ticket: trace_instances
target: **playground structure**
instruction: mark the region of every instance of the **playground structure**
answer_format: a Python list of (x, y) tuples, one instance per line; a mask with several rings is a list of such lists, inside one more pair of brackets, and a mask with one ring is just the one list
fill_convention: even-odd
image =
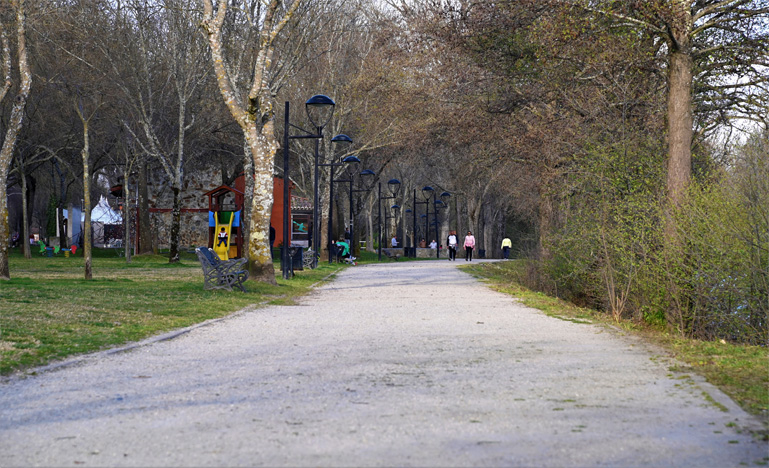
[[(214, 250), (221, 260), (242, 257), (243, 235), (240, 222), (244, 199), (243, 192), (228, 186), (223, 185), (203, 194), (209, 198), (209, 234), (208, 247)], [(223, 231), (227, 239), (220, 242), (219, 235)]]

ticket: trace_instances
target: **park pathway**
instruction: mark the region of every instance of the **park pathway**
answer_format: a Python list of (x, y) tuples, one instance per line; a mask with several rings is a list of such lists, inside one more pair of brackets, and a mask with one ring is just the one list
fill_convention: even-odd
[[(767, 457), (767, 443), (755, 441), (743, 427), (758, 423), (719, 392), (695, 377), (669, 371), (670, 363), (642, 344), (603, 327), (548, 317), (490, 289), (455, 267), (465, 262), (429, 261), (367, 265), (350, 268), (294, 306), (275, 306), (243, 311), (225, 320), (194, 329), (169, 340), (156, 340), (123, 352), (94, 354), (70, 365), (23, 378), (9, 378), (0, 384), (0, 466), (501, 466), (655, 466), (702, 467), (753, 466)], [(705, 394), (725, 405), (720, 409)]]

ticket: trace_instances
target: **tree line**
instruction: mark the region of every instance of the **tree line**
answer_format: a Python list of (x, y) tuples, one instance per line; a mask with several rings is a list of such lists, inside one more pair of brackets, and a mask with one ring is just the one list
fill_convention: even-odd
[[(8, 213), (6, 192), (11, 186), (23, 193), (25, 225), (52, 200), (62, 208), (105, 192), (104, 180), (122, 180), (127, 198), (147, 204), (147, 172), (161, 172), (174, 196), (169, 261), (178, 261), (180, 210), (186, 172), (221, 167), (223, 185), (246, 173), (247, 254), (252, 279), (275, 282), (268, 240), (273, 175), (282, 175), (279, 161), (288, 150), (298, 193), (312, 194), (313, 145), (299, 140), (281, 149), (281, 102), (300, 104), (313, 94), (330, 95), (338, 105), (325, 134), (348, 133), (356, 142), (340, 153), (326, 137), (320, 146), (323, 157), (338, 159), (354, 152), (382, 183), (394, 177), (402, 181), (399, 204), (412, 210), (411, 195), (426, 185), (452, 193), (448, 208), (437, 210), (439, 243), (449, 230), (474, 231), (483, 250), (495, 252), (502, 237), (511, 236), (528, 266), (521, 280), (530, 286), (614, 315), (663, 325), (692, 336), (766, 343), (769, 315), (769, 173), (767, 151), (767, 55), (769, 4), (767, 0), (657, 0), (653, 1), (571, 0), (472, 2), (457, 0), (324, 1), (190, 0), (41, 0), (4, 2), (0, 15), (6, 88), (1, 100), (4, 141), (0, 155), (0, 214)], [(378, 203), (375, 189), (357, 198), (355, 230), (373, 246)], [(430, 235), (402, 209), (391, 228), (412, 238)], [(335, 200), (337, 233), (351, 216), (344, 197)], [(328, 221), (328, 169), (319, 188), (324, 226)], [(0, 247), (0, 276), (8, 279), (7, 246)], [(0, 222), (0, 238), (8, 239), (11, 229)], [(148, 219), (139, 219), (139, 230), (148, 230)], [(138, 251), (150, 251), (149, 235)]]

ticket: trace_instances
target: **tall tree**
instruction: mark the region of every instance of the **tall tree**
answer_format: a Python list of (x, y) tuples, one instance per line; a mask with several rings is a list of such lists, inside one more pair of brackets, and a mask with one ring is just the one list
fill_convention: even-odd
[[(19, 71), (19, 88), (12, 109), (9, 123), (0, 153), (0, 279), (10, 280), (10, 273), (8, 259), (8, 240), (10, 236), (10, 229), (8, 223), (8, 211), (6, 190), (7, 184), (7, 177), (17, 138), (23, 124), (24, 111), (31, 86), (32, 78), (28, 63), (26, 40), (26, 24), (24, 0), (12, 0), (10, 4), (15, 15), (16, 28), (17, 56)], [(11, 86), (11, 55), (10, 48), (5, 31), (5, 26), (4, 22), (0, 24), (3, 50), (3, 64), (6, 80), (0, 99), (1, 100), (5, 97)]]
[[(273, 199), (273, 170), (274, 158), (279, 144), (275, 131), (275, 102), (273, 88), (277, 77), (288, 70), (276, 71), (280, 59), (276, 55), (277, 40), (304, 1), (295, 0), (285, 3), (278, 0), (260, 1), (248, 0), (239, 8), (233, 8), (228, 0), (218, 0), (215, 6), (213, 0), (202, 0), (204, 9), (202, 27), (210, 45), (212, 64), (222, 97), (230, 112), (242, 130), (254, 167), (254, 187), (250, 210), (248, 248), (247, 254), (250, 276), (255, 280), (276, 284), (269, 243), (269, 224)], [(237, 74), (241, 73), (236, 63), (238, 49), (254, 59), (248, 73), (251, 79), (240, 81)], [(255, 31), (256, 37), (238, 35), (226, 30), (228, 25), (240, 25), (248, 32)], [(245, 40), (244, 43), (228, 48), (227, 40)]]
[(732, 119), (754, 118), (765, 113), (767, 101), (766, 85), (769, 81), (766, 52), (769, 47), (769, 0), (664, 0), (621, 2), (613, 1), (590, 2), (581, 0), (576, 3), (590, 11), (609, 16), (622, 26), (641, 29), (660, 38), (657, 50), (667, 58), (667, 111), (668, 133), (667, 182), (668, 202), (673, 207), (680, 206), (692, 175), (692, 149), (696, 112), (712, 118), (699, 120), (701, 131), (711, 130), (720, 124), (730, 124)]
[[(159, 161), (169, 181), (173, 197), (169, 263), (179, 262), (179, 248), (181, 224), (181, 202), (184, 167), (192, 149), (186, 145), (189, 134), (197, 122), (190, 110), (195, 97), (201, 95), (200, 90), (209, 75), (205, 64), (207, 53), (202, 40), (195, 32), (195, 23), (200, 22), (195, 16), (189, 0), (163, 0), (162, 4), (149, 5), (141, 0), (126, 7), (129, 18), (121, 23), (127, 37), (133, 32), (136, 36), (136, 43), (125, 44), (125, 53), (114, 58), (114, 46), (108, 43), (103, 44), (103, 55), (110, 60), (113, 77), (130, 77), (119, 85), (123, 92), (125, 101), (132, 107), (135, 122), (125, 122), (125, 127), (132, 133), (144, 152)], [(134, 58), (132, 47), (138, 47), (138, 69), (132, 70), (122, 61), (126, 58)], [(170, 94), (164, 91), (164, 83), (169, 83), (173, 90)], [(168, 108), (175, 108), (177, 115), (166, 115)], [(175, 132), (167, 123), (175, 121)]]

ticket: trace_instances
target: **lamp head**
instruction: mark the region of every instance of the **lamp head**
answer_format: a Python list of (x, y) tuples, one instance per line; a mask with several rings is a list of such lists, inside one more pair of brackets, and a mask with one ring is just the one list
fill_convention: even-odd
[(426, 201), (433, 195), (434, 191), (434, 189), (430, 186), (427, 186), (423, 187), (422, 192), (423, 196)]
[(397, 179), (392, 179), (388, 181), (388, 187), (392, 195), (393, 196), (397, 196), (397, 194), (400, 188), (401, 184), (401, 182)]
[(335, 103), (332, 99), (324, 95), (315, 95), (306, 101), (306, 111), (311, 122), (315, 127), (321, 129), (327, 125), (333, 114)]
[(364, 190), (368, 191), (372, 189), (374, 185), (376, 173), (370, 169), (366, 169), (360, 172), (361, 180), (361, 184)]
[(445, 191), (439, 195), (442, 201), (446, 204), (448, 204), (448, 200), (451, 198), (451, 194), (449, 192)]
[(340, 148), (343, 155), (346, 150), (352, 145), (353, 141), (350, 137), (344, 134), (340, 134), (333, 137), (331, 141), (335, 146)]
[(357, 156), (352, 155), (346, 157), (342, 159), (342, 162), (346, 164), (345, 168), (348, 176), (352, 177), (355, 173), (361, 161)]
[(339, 144), (343, 146), (354, 143), (353, 142), (353, 140), (348, 136), (344, 134), (341, 134), (334, 136), (331, 140), (332, 143)]

